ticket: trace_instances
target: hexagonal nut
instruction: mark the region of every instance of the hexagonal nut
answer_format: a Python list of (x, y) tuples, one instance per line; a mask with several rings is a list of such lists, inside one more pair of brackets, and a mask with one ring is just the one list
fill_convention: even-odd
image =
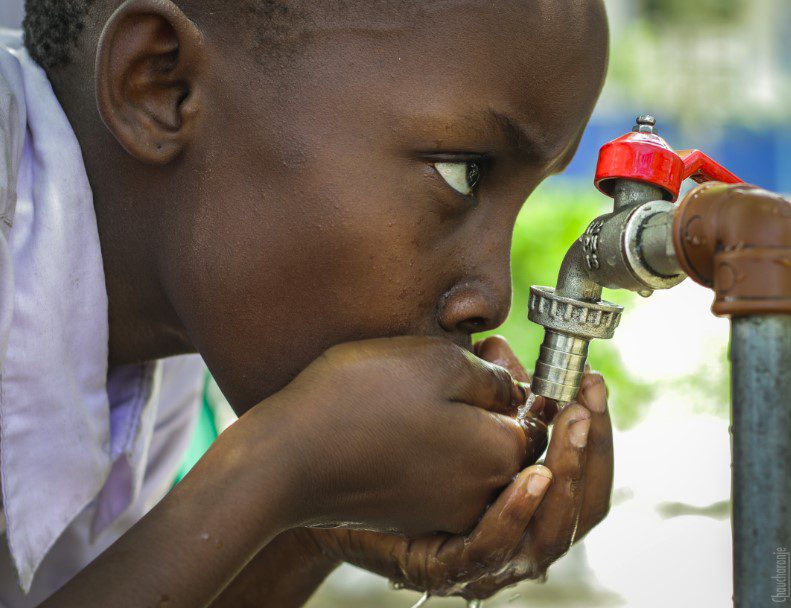
[(610, 302), (601, 300), (595, 303), (555, 295), (555, 288), (535, 285), (531, 287), (530, 293), (528, 317), (532, 321), (547, 328), (565, 333), (590, 339), (608, 339), (612, 337), (620, 321), (623, 307)]

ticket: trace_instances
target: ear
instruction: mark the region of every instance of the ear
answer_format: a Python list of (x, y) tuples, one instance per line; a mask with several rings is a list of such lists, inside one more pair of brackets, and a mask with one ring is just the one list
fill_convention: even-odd
[(96, 97), (99, 113), (106, 126), (127, 152), (145, 163), (166, 164), (178, 156), (190, 139), (201, 108), (201, 76), (205, 61), (202, 35), (194, 23), (170, 0), (126, 0), (111, 16), (104, 27), (98, 43), (95, 70)]

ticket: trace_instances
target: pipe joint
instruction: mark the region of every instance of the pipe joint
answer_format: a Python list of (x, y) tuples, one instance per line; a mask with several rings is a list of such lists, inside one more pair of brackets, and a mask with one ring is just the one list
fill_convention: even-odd
[(673, 221), (673, 235), (674, 245), (680, 265), (693, 280), (715, 290), (714, 314), (722, 316), (741, 316), (759, 314), (791, 314), (791, 201), (778, 195), (750, 185), (729, 185), (717, 182), (709, 182), (698, 187), (689, 193), (680, 204)]

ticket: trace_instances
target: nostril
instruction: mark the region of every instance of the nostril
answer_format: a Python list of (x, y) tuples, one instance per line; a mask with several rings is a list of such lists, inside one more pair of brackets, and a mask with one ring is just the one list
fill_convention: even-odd
[(468, 334), (477, 333), (491, 329), (502, 323), (507, 313), (509, 298), (505, 297), (486, 285), (478, 283), (474, 284), (468, 283), (456, 286), (446, 293), (440, 304), (438, 312), (438, 322), (446, 332), (462, 332)]
[(467, 320), (463, 323), (473, 330), (477, 331), (486, 326), (488, 322), (482, 317), (474, 317)]

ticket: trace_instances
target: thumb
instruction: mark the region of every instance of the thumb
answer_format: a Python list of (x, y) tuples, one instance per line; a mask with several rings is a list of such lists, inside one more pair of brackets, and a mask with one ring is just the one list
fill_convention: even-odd
[(500, 366), (508, 370), (514, 378), (521, 382), (530, 382), (530, 376), (513, 351), (505, 338), (501, 336), (491, 336), (479, 342), (475, 346), (475, 352), (481, 359)]
[[(475, 344), (474, 351), (481, 359), (505, 368), (519, 382), (530, 383), (530, 376), (504, 337), (498, 335), (489, 337)], [(557, 404), (540, 396), (536, 397), (530, 409), (530, 413), (545, 424), (550, 424), (557, 413)]]

